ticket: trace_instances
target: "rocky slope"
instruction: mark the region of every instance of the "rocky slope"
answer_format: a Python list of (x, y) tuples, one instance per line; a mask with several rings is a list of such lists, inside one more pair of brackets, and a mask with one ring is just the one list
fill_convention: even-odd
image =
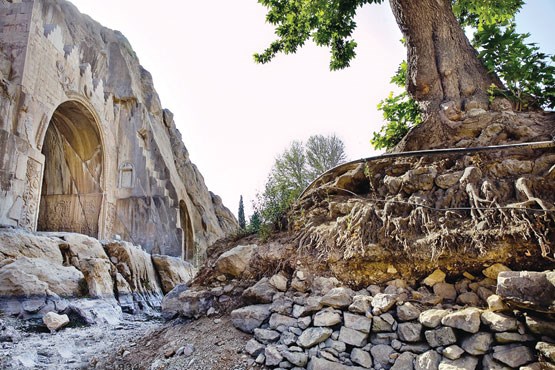
[(68, 233), (31, 233), (18, 229), (0, 228), (0, 311), (5, 315), (17, 316), (21, 318), (39, 318), (48, 312), (61, 312), (75, 315), (80, 320), (88, 324), (101, 323), (117, 324), (122, 316), (122, 312), (135, 313), (143, 312), (154, 313), (159, 309), (163, 295), (179, 284), (187, 283), (196, 274), (196, 269), (190, 264), (178, 258), (148, 254), (140, 248), (129, 243), (120, 241), (100, 242), (93, 238), (78, 234)]
[(363, 369), (424, 370), (535, 370), (555, 368), (555, 328), (552, 323), (555, 312), (555, 272), (529, 272), (513, 271), (501, 264), (492, 264), (475, 274), (467, 272), (458, 277), (449, 276), (439, 268), (422, 280), (408, 282), (398, 278), (379, 285), (373, 284), (361, 289), (352, 289), (337, 279), (313, 274), (310, 268), (299, 265), (292, 274), (278, 268), (275, 274), (259, 279), (248, 279), (265, 246), (254, 244), (238, 246), (221, 254), (214, 264), (214, 274), (210, 280), (191, 287), (178, 286), (163, 299), (163, 313), (168, 317), (180, 316), (155, 333), (141, 338), (136, 345), (122, 347), (121, 353), (128, 351), (130, 355), (113, 354), (106, 361), (146, 369), (174, 369), (178, 368), (207, 369), (266, 369), (359, 370)]

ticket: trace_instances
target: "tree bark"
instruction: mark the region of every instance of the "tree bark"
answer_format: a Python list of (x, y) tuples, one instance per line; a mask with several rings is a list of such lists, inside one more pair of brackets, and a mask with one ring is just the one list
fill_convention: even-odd
[(391, 7), (397, 22), (406, 39), (408, 54), (408, 91), (415, 100), (419, 102), (425, 114), (438, 112), (442, 103), (454, 102), (456, 109), (487, 108), (488, 104), (487, 88), (493, 83), (502, 87), (500, 80), (494, 75), (490, 74), (478, 58), (476, 51), (471, 45), (454, 15), (451, 6), (451, 0), (390, 0)]

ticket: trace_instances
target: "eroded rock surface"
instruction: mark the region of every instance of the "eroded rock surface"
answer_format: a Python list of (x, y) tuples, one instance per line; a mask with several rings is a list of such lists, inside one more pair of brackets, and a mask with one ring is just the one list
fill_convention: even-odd
[(0, 228), (0, 238), (10, 247), (0, 254), (0, 310), (6, 314), (27, 317), (38, 317), (50, 311), (72, 313), (88, 324), (100, 322), (117, 323), (122, 314), (122, 309), (127, 312), (154, 312), (160, 308), (163, 295), (163, 286), (171, 290), (175, 285), (188, 282), (196, 271), (189, 263), (166, 256), (152, 256), (140, 248), (127, 242), (100, 242), (86, 235), (67, 233), (33, 233), (17, 230)]
[(209, 245), (237, 229), (237, 221), (218, 196), (208, 190), (198, 169), (192, 162), (170, 111), (163, 108), (153, 85), (152, 75), (140, 65), (138, 56), (121, 32), (110, 30), (79, 11), (70, 1), (45, 0), (41, 1), (0, 1), (0, 24), (9, 25), (2, 33), (0, 53), (0, 189), (0, 224), (32, 230), (77, 232), (101, 239), (111, 239), (118, 235), (152, 253), (177, 256), (200, 261)]

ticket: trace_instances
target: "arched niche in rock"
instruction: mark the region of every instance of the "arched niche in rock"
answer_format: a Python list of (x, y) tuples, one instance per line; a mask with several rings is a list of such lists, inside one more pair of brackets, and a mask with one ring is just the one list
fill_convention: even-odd
[(104, 151), (97, 118), (83, 103), (73, 100), (60, 104), (53, 114), (44, 138), (42, 149), (45, 159), (37, 230), (44, 231), (61, 231), (76, 232), (99, 238), (102, 205), (104, 198)]

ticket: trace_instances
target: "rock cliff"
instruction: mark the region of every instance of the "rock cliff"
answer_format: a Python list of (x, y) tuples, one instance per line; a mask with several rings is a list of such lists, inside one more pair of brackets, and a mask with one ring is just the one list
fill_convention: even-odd
[(220, 198), (209, 192), (199, 171), (191, 161), (169, 110), (164, 109), (154, 88), (151, 74), (141, 66), (137, 55), (125, 37), (119, 32), (104, 27), (64, 0), (24, 0), (0, 3), (0, 82), (0, 190), (0, 224), (22, 227), (29, 230), (77, 232), (101, 239), (111, 239), (117, 234), (125, 240), (141, 246), (148, 252), (183, 257), (189, 260), (201, 260), (208, 245), (235, 230), (238, 226), (234, 216), (221, 202)]

